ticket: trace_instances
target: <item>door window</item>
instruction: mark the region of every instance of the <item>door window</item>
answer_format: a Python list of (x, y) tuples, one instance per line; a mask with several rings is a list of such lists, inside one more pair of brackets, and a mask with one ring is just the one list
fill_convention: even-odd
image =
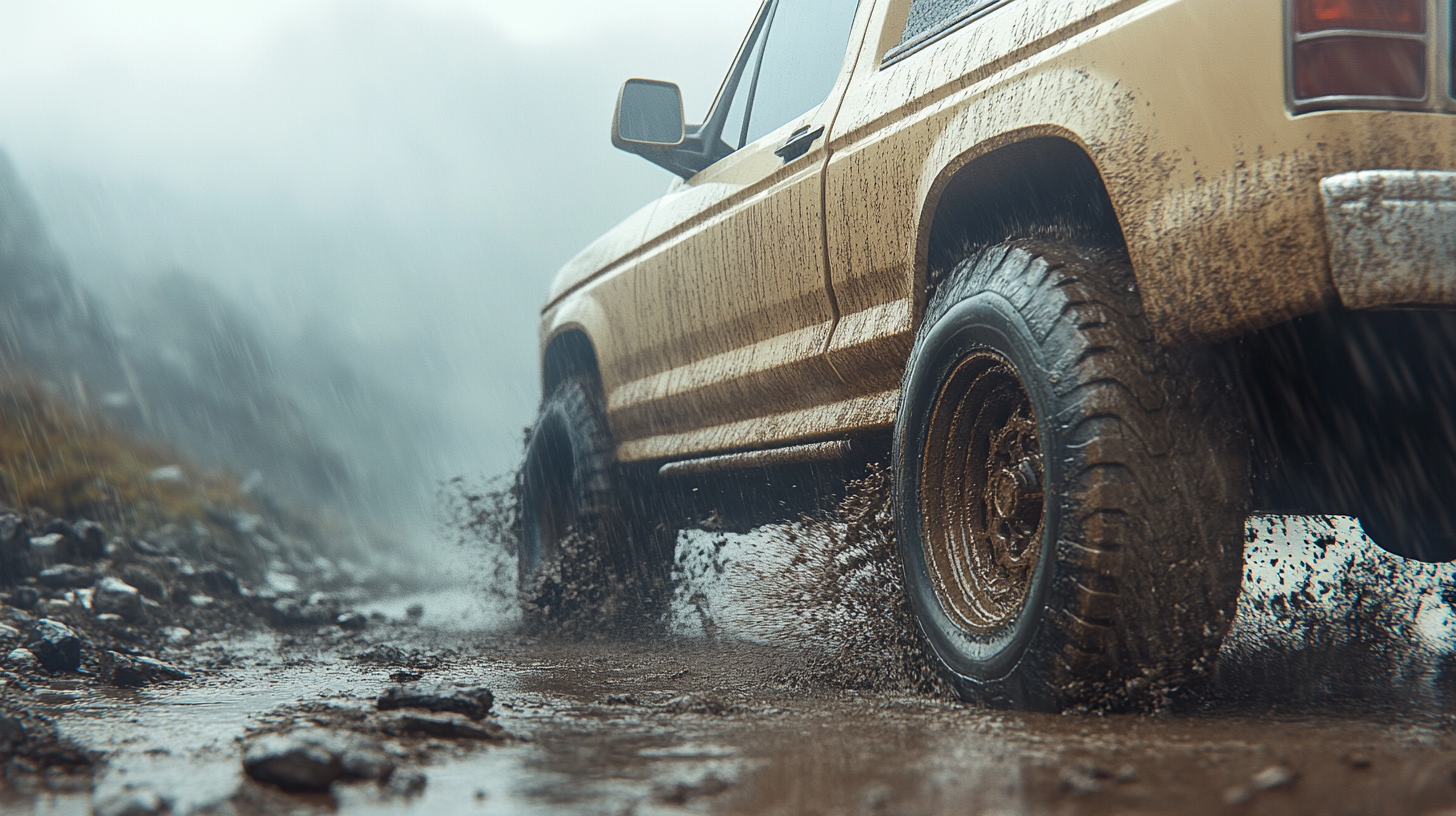
[(730, 105), (721, 139), (734, 151), (821, 105), (833, 86), (843, 64), (858, 0), (772, 0), (766, 27), (742, 56), (744, 71), (732, 100), (719, 100)]

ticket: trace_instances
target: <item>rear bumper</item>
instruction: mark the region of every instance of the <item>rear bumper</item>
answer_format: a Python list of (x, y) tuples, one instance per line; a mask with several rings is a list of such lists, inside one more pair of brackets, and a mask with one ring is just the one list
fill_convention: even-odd
[(1372, 170), (1347, 173), (1326, 178), (1321, 181), (1333, 281), (1344, 305), (1351, 309), (1446, 306), (1456, 306), (1456, 172), (1396, 170)]

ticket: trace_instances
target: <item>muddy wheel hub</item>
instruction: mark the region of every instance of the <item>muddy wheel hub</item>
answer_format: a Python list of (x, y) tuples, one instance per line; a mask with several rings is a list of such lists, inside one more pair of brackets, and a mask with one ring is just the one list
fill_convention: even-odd
[(977, 632), (990, 632), (1013, 622), (1024, 605), (1041, 551), (1045, 503), (1041, 449), (1033, 408), (1018, 376), (1003, 356), (987, 351), (974, 353), (960, 362), (942, 386), (927, 429), (920, 488), (922, 540), (932, 582), (941, 607), (962, 628)]

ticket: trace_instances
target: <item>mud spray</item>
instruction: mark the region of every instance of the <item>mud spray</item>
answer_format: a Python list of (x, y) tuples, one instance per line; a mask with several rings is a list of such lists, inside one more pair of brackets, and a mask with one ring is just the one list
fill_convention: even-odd
[[(1222, 649), (1211, 704), (1283, 708), (1316, 708), (1355, 700), (1390, 711), (1428, 711), (1456, 703), (1456, 565), (1425, 564), (1381, 551), (1349, 517), (1255, 516), (1246, 525), (1245, 577), (1235, 621)], [(784, 647), (803, 659), (788, 661), (778, 681), (791, 685), (945, 695), (948, 691), (926, 658), (906, 599), (894, 536), (888, 471), (873, 466), (864, 478), (851, 483), (840, 505), (796, 522), (765, 525), (743, 534), (692, 528), (677, 533), (671, 600), (656, 630), (680, 637), (747, 641)], [(522, 622), (515, 567), (516, 506), (510, 481), (501, 479), (473, 490), (452, 482), (451, 523), (461, 543), (479, 552), (484, 571), (474, 590), (507, 627)], [(587, 629), (574, 619), (541, 635), (580, 638)], [(568, 567), (557, 583), (588, 585)]]

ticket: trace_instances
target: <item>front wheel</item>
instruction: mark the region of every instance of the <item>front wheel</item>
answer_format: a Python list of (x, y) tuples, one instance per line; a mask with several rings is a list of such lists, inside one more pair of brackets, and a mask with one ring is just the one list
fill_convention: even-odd
[(597, 384), (585, 379), (571, 379), (559, 384), (544, 401), (536, 422), (528, 435), (525, 459), (519, 478), (520, 524), (517, 577), (528, 627), (570, 635), (599, 634), (653, 625), (668, 587), (673, 543), (669, 532), (650, 525), (649, 485), (615, 462), (614, 449)]
[(1206, 677), (1232, 617), (1242, 571), (1243, 526), (1248, 502), (1248, 444), (1234, 412), (1232, 394), (1207, 352), (1166, 350), (1152, 339), (1126, 259), (1064, 246), (1019, 242), (974, 253), (947, 275), (930, 305), (904, 380), (894, 450), (896, 516), (909, 599), (927, 646), (950, 683), (967, 699), (1011, 707), (1056, 710), (1152, 705)]

